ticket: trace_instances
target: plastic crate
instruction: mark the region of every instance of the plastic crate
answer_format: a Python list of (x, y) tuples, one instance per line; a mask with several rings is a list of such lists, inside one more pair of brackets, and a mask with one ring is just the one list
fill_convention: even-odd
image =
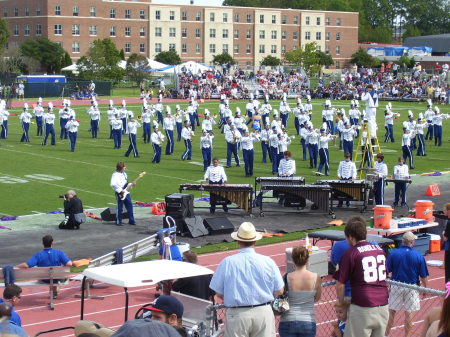
[[(429, 235), (425, 233), (420, 233), (422, 234), (415, 234), (417, 238), (413, 247), (413, 249), (417, 251), (422, 255), (427, 255), (425, 254), (429, 251), (430, 241), (430, 237)], [(399, 234), (399, 235), (392, 236), (390, 237), (393, 241), (394, 239), (395, 245), (396, 247), (400, 247), (402, 244), (402, 240), (403, 234)]]

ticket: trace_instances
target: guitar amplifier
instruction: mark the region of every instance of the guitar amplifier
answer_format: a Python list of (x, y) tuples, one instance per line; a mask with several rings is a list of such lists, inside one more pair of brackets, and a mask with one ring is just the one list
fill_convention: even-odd
[(204, 225), (208, 228), (209, 232), (211, 235), (218, 234), (226, 234), (234, 232), (234, 226), (228, 219), (228, 218), (223, 217), (220, 217), (216, 218), (210, 218), (204, 219)]
[(173, 193), (165, 196), (166, 210), (166, 215), (174, 217), (179, 217), (183, 218), (188, 217), (194, 217), (194, 209), (193, 205), (194, 199), (194, 195), (192, 194)]

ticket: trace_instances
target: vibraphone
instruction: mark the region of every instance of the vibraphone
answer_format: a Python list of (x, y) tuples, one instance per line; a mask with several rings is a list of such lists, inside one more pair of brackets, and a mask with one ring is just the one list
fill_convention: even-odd
[(364, 180), (320, 180), (315, 183), (320, 186), (327, 185), (331, 186), (332, 190), (330, 201), (331, 209), (333, 206), (333, 201), (354, 201), (362, 203), (361, 213), (366, 210), (368, 204), (369, 194), (371, 190), (371, 185)]
[(252, 185), (246, 184), (226, 184), (222, 185), (208, 184), (181, 184), (179, 188), (180, 192), (189, 190), (192, 191), (206, 191), (211, 193), (209, 194), (214, 194), (235, 204), (240, 208), (244, 210), (248, 213), (251, 213), (252, 209), (253, 197), (253, 189)]
[[(317, 210), (332, 215), (334, 218), (334, 213), (330, 207), (330, 201), (331, 187), (326, 185), (307, 185), (303, 183), (302, 185), (298, 185), (285, 183), (269, 184), (261, 184), (259, 195), (263, 195), (264, 191), (271, 191), (275, 194), (282, 195), (286, 198), (299, 200), (300, 204), (306, 205), (305, 200), (308, 200), (312, 202), (311, 210)], [(263, 205), (265, 204), (261, 198), (259, 205), (260, 209), (260, 215), (264, 217)]]
[(305, 178), (303, 177), (256, 177), (255, 180), (255, 189), (258, 184), (262, 186), (263, 185), (304, 185), (305, 183)]
[[(388, 183), (390, 182), (395, 184), (396, 183), (405, 182), (406, 184), (406, 192), (409, 186), (412, 182), (412, 180), (408, 178), (409, 179), (401, 179), (387, 178), (386, 177), (385, 182)], [(406, 205), (409, 211), (410, 208), (408, 204), (406, 204)]]

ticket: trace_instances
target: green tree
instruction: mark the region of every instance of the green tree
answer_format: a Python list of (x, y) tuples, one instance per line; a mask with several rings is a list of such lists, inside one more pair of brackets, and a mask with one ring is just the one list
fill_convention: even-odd
[(156, 55), (154, 59), (159, 62), (169, 65), (177, 65), (181, 63), (181, 59), (177, 52), (175, 51), (162, 51)]
[(321, 51), (316, 51), (318, 58), (319, 65), (324, 66), (332, 66), (334, 63), (332, 56)]
[(236, 63), (236, 62), (232, 57), (231, 55), (226, 52), (221, 53), (223, 54), (214, 55), (212, 60), (213, 64), (218, 65), (226, 64), (228, 63), (232, 65)]
[(4, 49), (5, 46), (10, 36), (10, 32), (6, 20), (0, 18), (0, 55), (3, 53)]
[(120, 58), (121, 60), (125, 60), (126, 58), (125, 59), (125, 54), (123, 49), (120, 49)]
[(145, 79), (149, 78), (150, 71), (151, 67), (149, 65), (148, 59), (143, 55), (132, 53), (129, 57), (127, 61), (126, 68), (126, 72), (129, 78), (134, 81), (138, 84)]
[(108, 80), (117, 82), (123, 79), (125, 71), (121, 68), (118, 65), (121, 60), (120, 53), (111, 39), (107, 38), (102, 40), (98, 39), (93, 42), (86, 55), (80, 58), (77, 63), (78, 68), (80, 72), (79, 77), (87, 79)]
[(317, 51), (317, 44), (314, 42), (310, 43), (307, 43), (304, 48), (300, 47), (294, 50), (284, 53), (285, 60), (289, 63), (297, 65), (301, 65), (304, 70), (308, 76), (312, 76), (320, 72), (321, 66), (319, 63), (319, 57)]
[(65, 52), (64, 59), (62, 63), (62, 68), (72, 65), (72, 61), (70, 56), (68, 52), (66, 50)]
[(65, 50), (58, 44), (49, 40), (49, 39), (40, 37), (42, 38), (35, 38), (29, 39), (23, 42), (19, 47), (21, 55), (37, 60), (40, 64), (42, 69), (48, 73), (55, 73), (60, 72), (63, 66), (65, 57)]
[(375, 58), (368, 54), (366, 50), (359, 48), (359, 50), (353, 54), (352, 54), (350, 62), (359, 66), (357, 67), (368, 67), (370, 68), (376, 66), (378, 62), (377, 62)]
[(268, 55), (261, 61), (261, 65), (264, 66), (277, 66), (281, 65), (282, 61), (278, 58), (270, 55)]

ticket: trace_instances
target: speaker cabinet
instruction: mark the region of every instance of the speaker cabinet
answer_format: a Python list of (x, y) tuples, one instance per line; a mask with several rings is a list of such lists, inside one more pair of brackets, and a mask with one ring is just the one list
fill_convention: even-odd
[(222, 217), (219, 217), (215, 218), (210, 218), (204, 219), (204, 223), (207, 228), (208, 228), (211, 235), (218, 234), (225, 234), (234, 232), (234, 225), (227, 219), (229, 218)]
[(166, 195), (165, 199), (166, 205), (166, 215), (183, 218), (190, 217), (194, 217), (194, 209), (193, 205), (194, 201), (194, 197), (192, 194), (188, 194), (174, 193), (175, 194)]
[(190, 218), (184, 218), (185, 226), (186, 224), (185, 229), (189, 232), (190, 236), (194, 238), (207, 235), (209, 234), (209, 232), (206, 228), (203, 223), (203, 219), (199, 216), (197, 216)]
[[(102, 211), (100, 215), (102, 220), (105, 221), (116, 221), (116, 208), (110, 207)], [(124, 207), (122, 214), (122, 218), (124, 219), (128, 219), (128, 213)]]

